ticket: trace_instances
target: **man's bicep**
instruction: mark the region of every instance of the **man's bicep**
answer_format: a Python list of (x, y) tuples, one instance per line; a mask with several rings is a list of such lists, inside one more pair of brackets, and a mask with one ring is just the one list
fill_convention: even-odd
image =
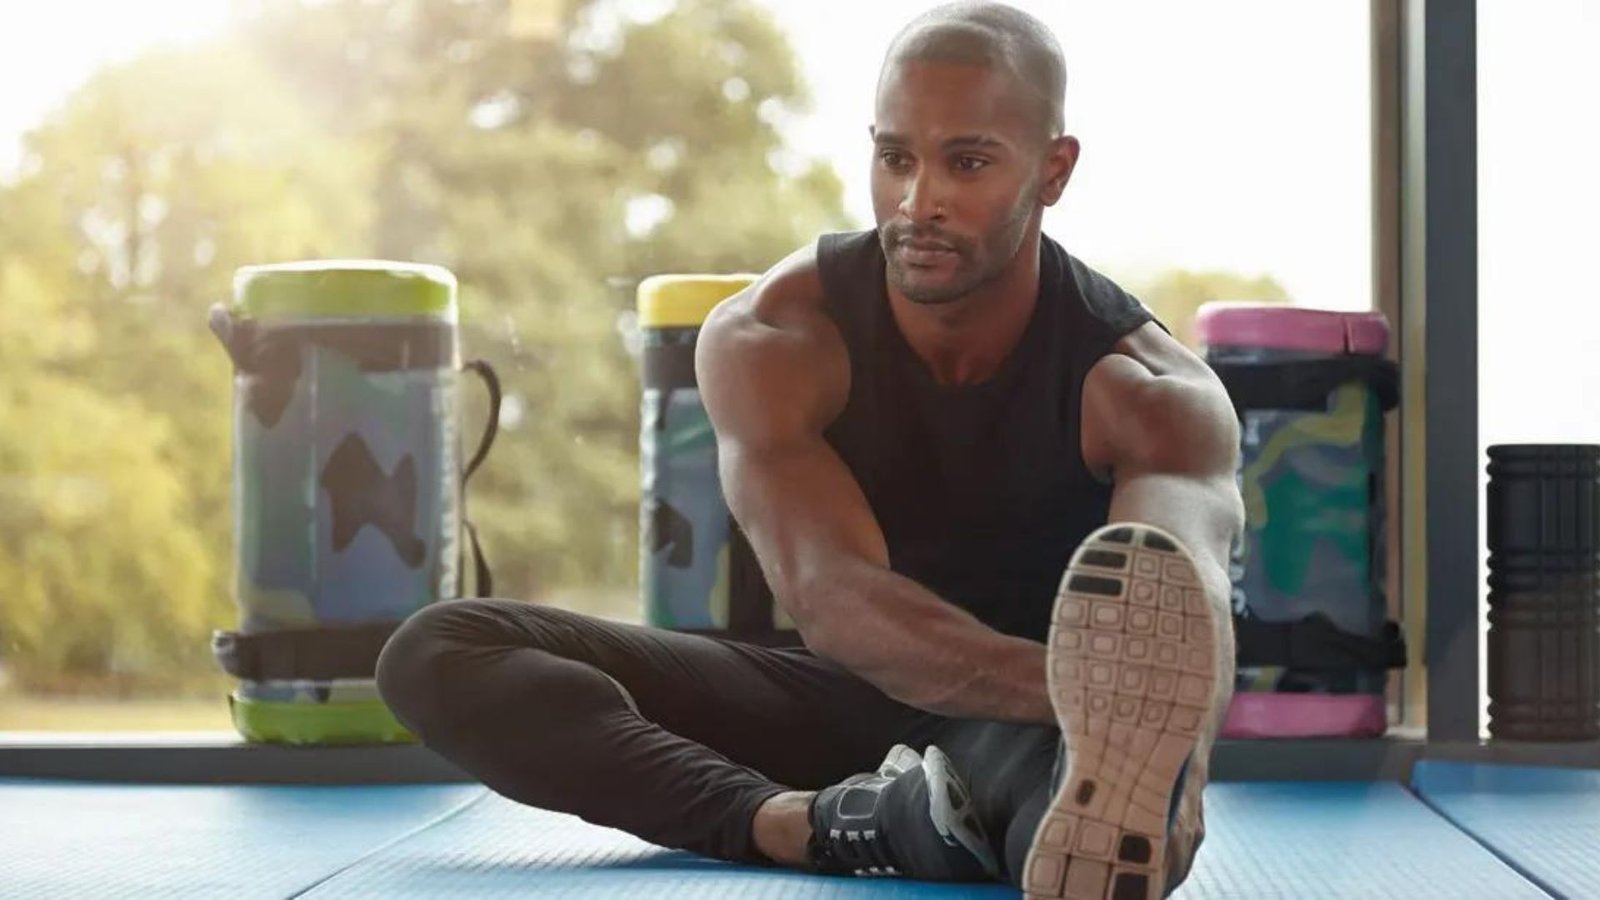
[(819, 289), (803, 267), (769, 280), (765, 286), (714, 311), (702, 330), (696, 353), (697, 374), (706, 408), (717, 435), (720, 479), (728, 506), (748, 538), (776, 598), (804, 632), (812, 600), (841, 594), (829, 585), (846, 584), (861, 566), (888, 567), (886, 543), (865, 496), (848, 468), (822, 435), (847, 403), (850, 385), (849, 357), (842, 339), (811, 293)]

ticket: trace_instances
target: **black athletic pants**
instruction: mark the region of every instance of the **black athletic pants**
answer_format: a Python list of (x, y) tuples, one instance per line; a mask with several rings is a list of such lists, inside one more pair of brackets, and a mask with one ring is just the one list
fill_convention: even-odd
[(567, 611), (507, 600), (455, 600), (429, 605), (406, 621), (387, 643), (376, 670), (382, 697), (400, 721), (430, 747), (507, 798), (620, 829), (659, 845), (737, 862), (771, 865), (752, 842), (752, 818), (763, 801), (784, 790), (815, 790), (876, 768), (893, 743), (905, 743), (920, 752), (931, 742), (946, 752), (967, 784), (1010, 882), (1017, 883), (1037, 823), (1047, 803), (1060, 732), (1054, 727), (939, 717), (896, 702), (853, 674), (802, 649), (772, 649), (596, 619)]

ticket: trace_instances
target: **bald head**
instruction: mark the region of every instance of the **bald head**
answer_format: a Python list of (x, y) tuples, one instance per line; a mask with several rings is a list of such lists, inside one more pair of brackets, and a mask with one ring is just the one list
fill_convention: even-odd
[(1037, 108), (1040, 125), (1047, 138), (1059, 137), (1065, 127), (1063, 110), (1066, 73), (1061, 47), (1047, 27), (1026, 12), (998, 3), (979, 1), (952, 3), (930, 10), (908, 24), (891, 43), (880, 76), (899, 65), (916, 62), (979, 66), (1009, 74)]

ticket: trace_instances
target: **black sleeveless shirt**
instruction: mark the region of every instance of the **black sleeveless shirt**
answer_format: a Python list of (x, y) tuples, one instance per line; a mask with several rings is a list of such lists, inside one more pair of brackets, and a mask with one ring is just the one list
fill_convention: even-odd
[(829, 312), (843, 336), (850, 356), (851, 386), (846, 407), (824, 434), (861, 486), (887, 541), (891, 567), (999, 631), (1043, 641), (1062, 572), (1081, 539), (1106, 521), (1112, 487), (1089, 473), (1080, 451), (1081, 390), (1087, 372), (1122, 337), (1154, 318), (1139, 301), (1069, 254), (1053, 240), (1042, 236), (1039, 300), (1020, 341), (995, 374), (983, 383), (942, 386), (907, 342), (890, 312), (884, 258), (877, 231), (822, 236), (816, 254)]

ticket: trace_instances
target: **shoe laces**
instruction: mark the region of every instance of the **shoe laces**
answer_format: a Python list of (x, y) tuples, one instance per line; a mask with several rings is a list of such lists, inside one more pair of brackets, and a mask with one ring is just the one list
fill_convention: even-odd
[(825, 853), (839, 868), (848, 870), (859, 876), (897, 876), (901, 874), (879, 830), (875, 828), (862, 830), (833, 828), (827, 833)]

